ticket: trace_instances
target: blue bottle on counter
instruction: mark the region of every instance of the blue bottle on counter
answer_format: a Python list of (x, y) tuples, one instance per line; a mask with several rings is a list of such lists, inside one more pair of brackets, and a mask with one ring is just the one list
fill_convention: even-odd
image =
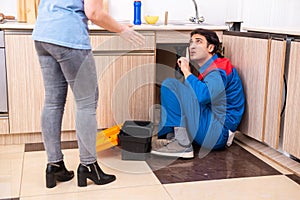
[(133, 24), (136, 25), (140, 25), (141, 23), (141, 1), (134, 1), (134, 19)]

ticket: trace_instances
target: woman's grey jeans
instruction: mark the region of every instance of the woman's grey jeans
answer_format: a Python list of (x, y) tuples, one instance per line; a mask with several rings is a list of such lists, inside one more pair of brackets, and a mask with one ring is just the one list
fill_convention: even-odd
[(61, 150), (61, 129), (62, 121), (68, 88), (69, 85), (73, 93), (76, 104), (76, 131), (80, 156), (80, 162), (83, 164), (89, 164), (94, 162), (97, 160), (96, 153), (96, 136), (97, 130), (96, 111), (98, 99), (98, 90), (97, 77), (94, 59), (91, 50), (81, 50), (69, 48), (43, 42), (35, 41), (35, 45), (42, 71), (45, 91), (45, 98), (44, 105), (41, 116), (42, 135), (49, 163), (63, 160), (63, 154)]

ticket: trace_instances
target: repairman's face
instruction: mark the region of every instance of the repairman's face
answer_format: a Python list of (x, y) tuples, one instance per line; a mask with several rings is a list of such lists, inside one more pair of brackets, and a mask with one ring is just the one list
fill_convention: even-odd
[(214, 45), (210, 44), (208, 46), (208, 43), (205, 37), (199, 34), (195, 34), (191, 37), (190, 42), (189, 50), (190, 54), (190, 60), (191, 60), (197, 63), (201, 66), (202, 65), (208, 60), (212, 57), (212, 52), (214, 48)]

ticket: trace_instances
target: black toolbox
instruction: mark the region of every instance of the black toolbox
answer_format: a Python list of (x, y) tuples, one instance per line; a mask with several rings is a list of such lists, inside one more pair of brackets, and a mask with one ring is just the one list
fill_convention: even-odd
[(125, 121), (118, 136), (119, 144), (121, 146), (121, 150), (122, 160), (145, 160), (147, 156), (151, 150), (151, 145), (153, 129), (153, 123), (149, 121)]

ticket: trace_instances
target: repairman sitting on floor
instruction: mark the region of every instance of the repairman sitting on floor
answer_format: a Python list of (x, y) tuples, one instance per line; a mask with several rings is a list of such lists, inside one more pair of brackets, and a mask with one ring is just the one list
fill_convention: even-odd
[(197, 29), (191, 32), (189, 51), (190, 61), (193, 62), (193, 66), (198, 69), (198, 75), (192, 74), (188, 58), (184, 57), (179, 58), (177, 62), (184, 76), (184, 82), (173, 78), (169, 78), (163, 81), (161, 89), (161, 118), (158, 135), (159, 139), (153, 142), (152, 147), (152, 154), (185, 158), (194, 158), (192, 142), (207, 150), (221, 149), (225, 147), (228, 139), (229, 132), (235, 132), (241, 120), (244, 110), (245, 99), (241, 80), (236, 70), (227, 58), (223, 58), (218, 52), (220, 43), (218, 37), (215, 32), (209, 30)]

